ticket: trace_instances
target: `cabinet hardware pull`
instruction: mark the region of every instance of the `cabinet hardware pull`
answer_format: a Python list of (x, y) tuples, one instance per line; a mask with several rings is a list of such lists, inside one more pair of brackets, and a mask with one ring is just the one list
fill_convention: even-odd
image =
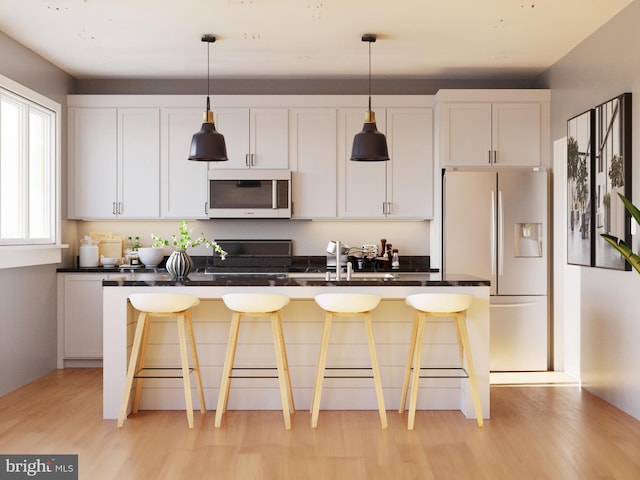
[(116, 202), (112, 202), (112, 214), (115, 215), (117, 214), (116, 207)]
[(492, 152), (490, 149), (488, 152), (488, 163), (491, 164), (492, 162)]
[(250, 154), (245, 154), (245, 164), (247, 167), (251, 165), (250, 164), (249, 158)]
[(117, 211), (118, 215), (121, 215), (123, 213), (122, 202), (118, 202), (118, 206)]

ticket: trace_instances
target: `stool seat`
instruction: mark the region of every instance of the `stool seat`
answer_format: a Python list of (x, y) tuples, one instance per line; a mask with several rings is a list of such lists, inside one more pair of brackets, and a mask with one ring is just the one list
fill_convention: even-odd
[[(124, 393), (117, 425), (122, 427), (129, 408), (131, 392), (135, 378), (136, 381), (132, 409), (132, 413), (137, 413), (141, 395), (143, 378), (160, 378), (155, 375), (145, 375), (148, 370), (180, 370), (182, 374), (167, 376), (163, 378), (182, 378), (183, 384), (187, 417), (189, 428), (193, 428), (194, 424), (192, 398), (191, 393), (190, 372), (194, 373), (200, 401), (200, 409), (202, 413), (206, 412), (205, 400), (191, 316), (190, 308), (199, 304), (201, 300), (191, 295), (181, 294), (151, 293), (147, 294), (130, 294), (129, 299), (132, 306), (139, 311), (127, 372)], [(147, 344), (152, 317), (175, 317), (177, 324), (181, 367), (146, 367)], [(189, 367), (189, 353), (187, 347), (187, 338), (190, 345), (191, 355), (193, 366)]]
[(357, 313), (370, 311), (377, 307), (381, 299), (379, 295), (371, 294), (331, 293), (330, 293), (325, 294), (320, 294), (315, 296), (315, 300), (320, 307), (326, 311), (338, 313)]
[(284, 421), (286, 430), (291, 429), (291, 414), (295, 411), (293, 394), (285, 345), (280, 312), (290, 301), (289, 296), (278, 294), (246, 293), (232, 293), (223, 295), (222, 299), (227, 308), (233, 312), (219, 392), (215, 423), (216, 428), (220, 428), (223, 414), (227, 410), (232, 374), (234, 367), (241, 317), (268, 317), (271, 321), (274, 343), (278, 377)]
[(400, 402), (399, 413), (403, 413), (405, 407), (409, 386), (411, 382), (411, 393), (409, 402), (408, 429), (413, 431), (417, 404), (418, 386), (422, 368), (421, 362), (426, 322), (427, 318), (435, 317), (440, 320), (445, 317), (451, 317), (454, 322), (458, 346), (460, 369), (464, 371), (465, 364), (471, 390), (472, 398), (479, 428), (483, 426), (483, 416), (477, 386), (469, 339), (466, 325), (465, 312), (471, 305), (474, 299), (474, 295), (464, 294), (449, 294), (426, 293), (409, 295), (405, 300), (408, 305), (414, 308), (414, 317)]
[(266, 313), (278, 311), (290, 302), (289, 296), (278, 294), (240, 293), (224, 294), (221, 299), (229, 309), (236, 312), (249, 313)]
[(409, 305), (415, 309), (424, 312), (444, 313), (451, 312), (458, 312), (467, 310), (473, 301), (474, 297), (469, 294), (415, 294), (407, 297), (405, 301)]
[(320, 347), (318, 364), (311, 406), (311, 427), (316, 429), (318, 420), (323, 384), (325, 376), (326, 362), (332, 323), (334, 317), (362, 317), (365, 325), (370, 356), (372, 373), (376, 394), (381, 425), (383, 429), (387, 429), (387, 420), (379, 369), (372, 326), (371, 311), (376, 308), (382, 298), (378, 295), (372, 294), (330, 293), (316, 295), (314, 298), (316, 302), (325, 312), (325, 318)]
[(165, 294), (145, 293), (143, 294), (130, 294), (129, 299), (135, 310), (152, 313), (156, 313), (179, 312), (198, 305), (200, 302), (199, 298), (190, 295), (182, 294)]

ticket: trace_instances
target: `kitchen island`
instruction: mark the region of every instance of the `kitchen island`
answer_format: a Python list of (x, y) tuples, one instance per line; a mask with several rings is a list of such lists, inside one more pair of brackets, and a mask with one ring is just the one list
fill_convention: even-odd
[[(438, 273), (377, 273), (356, 274), (350, 281), (325, 280), (324, 274), (291, 273), (247, 275), (194, 273), (185, 281), (172, 280), (169, 275), (160, 273), (121, 274), (103, 281), (103, 418), (117, 419), (125, 381), (126, 369), (137, 313), (127, 300), (131, 293), (181, 293), (193, 295), (201, 299), (201, 303), (192, 309), (192, 313), (207, 405), (209, 409), (215, 408), (231, 317), (221, 298), (225, 293), (244, 292), (279, 293), (290, 296), (291, 302), (281, 312), (296, 406), (297, 410), (309, 410), (324, 315), (312, 298), (319, 293), (376, 293), (384, 299), (372, 314), (386, 407), (391, 410), (398, 408), (414, 311), (404, 301), (407, 295), (418, 293), (468, 293), (476, 297), (467, 313), (467, 323), (484, 418), (489, 418), (489, 281), (463, 276), (443, 276)], [(455, 329), (451, 320), (444, 319), (430, 323), (426, 333), (423, 366), (439, 369), (427, 370), (429, 378), (422, 378), (418, 409), (460, 409), (467, 418), (475, 418), (468, 382), (455, 367), (459, 366)], [(237, 350), (236, 367), (247, 367), (243, 375), (251, 378), (234, 379), (229, 401), (229, 409), (281, 409), (277, 380), (255, 367), (276, 366), (270, 322), (257, 318), (242, 322)], [(372, 378), (362, 378), (362, 371), (346, 369), (343, 375), (351, 378), (326, 378), (321, 408), (377, 410)], [(327, 366), (369, 366), (369, 359), (364, 324), (358, 319), (346, 318), (335, 321)], [(181, 410), (185, 408), (181, 381), (172, 379), (146, 379), (140, 409)], [(147, 362), (179, 365), (175, 322), (156, 322), (151, 328)]]

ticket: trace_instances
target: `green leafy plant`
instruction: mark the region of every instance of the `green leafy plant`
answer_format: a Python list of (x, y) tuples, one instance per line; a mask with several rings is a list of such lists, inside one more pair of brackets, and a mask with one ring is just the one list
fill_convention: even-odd
[[(640, 256), (634, 253), (630, 247), (622, 240), (607, 233), (601, 235), (610, 245), (614, 247), (637, 272), (640, 273)], [(619, 192), (618, 195), (623, 203), (628, 212), (632, 215), (636, 222), (640, 224), (640, 210), (632, 204), (633, 203)]]
[(181, 221), (178, 235), (172, 235), (171, 240), (166, 240), (152, 233), (151, 236), (154, 242), (152, 245), (154, 247), (171, 246), (176, 249), (183, 250), (201, 245), (204, 245), (208, 248), (212, 248), (222, 259), (226, 258), (227, 254), (215, 241), (206, 240), (203, 233), (196, 238), (192, 238), (192, 230), (188, 229), (188, 221)]

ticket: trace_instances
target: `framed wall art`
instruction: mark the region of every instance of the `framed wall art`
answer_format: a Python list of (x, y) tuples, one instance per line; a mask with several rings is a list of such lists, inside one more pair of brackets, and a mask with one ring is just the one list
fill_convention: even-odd
[(622, 239), (629, 245), (631, 244), (630, 217), (618, 195), (619, 193), (630, 199), (631, 193), (631, 93), (624, 93), (594, 108), (595, 120), (594, 159), (592, 200), (593, 206), (593, 226), (595, 233), (593, 246), (594, 254), (594, 266), (622, 270), (631, 270), (631, 265), (599, 235), (605, 232)]
[(567, 220), (568, 229), (567, 234), (567, 263), (577, 265), (590, 266), (594, 265), (593, 246), (594, 231), (592, 227), (592, 169), (594, 145), (595, 111), (590, 109), (568, 120), (567, 128), (567, 210), (569, 218)]

